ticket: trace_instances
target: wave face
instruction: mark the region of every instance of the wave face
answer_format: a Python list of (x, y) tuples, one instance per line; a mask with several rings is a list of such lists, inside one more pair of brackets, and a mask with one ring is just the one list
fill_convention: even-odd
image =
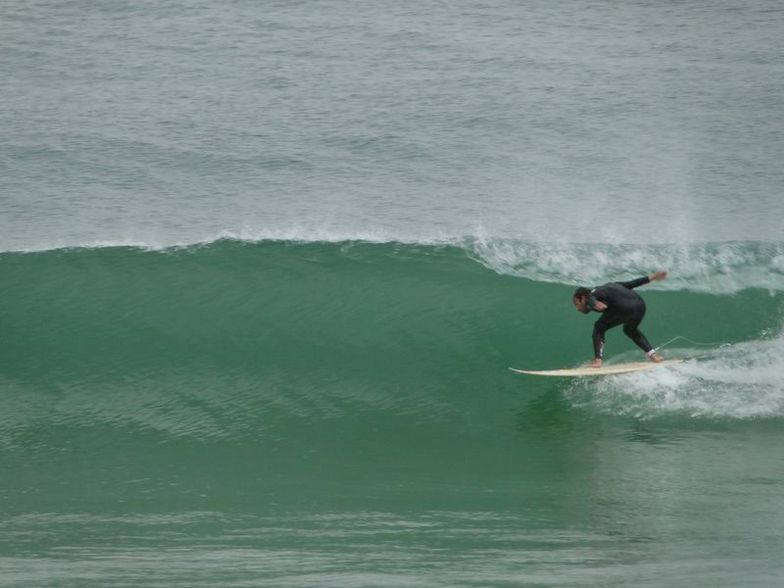
[[(519, 249), (507, 272), (487, 269), (499, 266), (501, 255), (475, 243), (467, 247), (364, 242), (316, 243), (219, 241), (205, 245), (155, 251), (124, 247), (77, 249), (2, 255), (3, 281), (2, 326), (7, 345), (2, 349), (2, 443), (19, 445), (31, 428), (58, 426), (82, 428), (111, 427), (174, 438), (219, 439), (280, 435), (293, 423), (326, 421), (336, 418), (419, 418), (457, 427), (466, 414), (482, 413), (493, 399), (554, 385), (509, 376), (507, 366), (538, 368), (572, 365), (589, 358), (591, 321), (571, 310), (569, 273), (555, 264), (545, 277), (552, 255), (524, 260)], [(727, 295), (705, 293), (713, 283), (694, 281), (690, 292), (675, 274), (676, 289), (645, 288), (649, 309), (644, 331), (658, 345), (678, 335), (731, 347), (696, 347), (681, 339), (664, 349), (672, 356), (701, 357), (673, 370), (580, 383), (565, 395), (571, 404), (601, 412), (655, 417), (675, 414), (708, 418), (784, 417), (782, 338), (777, 334), (781, 315), (781, 293), (772, 289), (779, 277)], [(619, 331), (608, 335), (608, 354), (618, 359), (637, 358), (637, 352)], [(765, 264), (779, 263), (752, 244), (737, 259), (767, 256)], [(645, 253), (627, 252), (626, 258), (648, 263)], [(750, 267), (747, 272), (763, 274), (763, 268)], [(692, 277), (703, 271), (699, 262)]]

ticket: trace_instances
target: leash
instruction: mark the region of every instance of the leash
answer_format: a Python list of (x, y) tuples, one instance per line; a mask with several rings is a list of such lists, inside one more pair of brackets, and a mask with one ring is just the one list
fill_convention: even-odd
[(661, 349), (680, 339), (682, 339), (687, 342), (693, 345), (708, 347), (718, 346), (719, 348), (728, 347), (732, 344), (725, 342), (700, 342), (692, 340), (684, 336), (679, 335), (670, 340), (663, 344), (658, 346), (652, 351), (657, 352)]

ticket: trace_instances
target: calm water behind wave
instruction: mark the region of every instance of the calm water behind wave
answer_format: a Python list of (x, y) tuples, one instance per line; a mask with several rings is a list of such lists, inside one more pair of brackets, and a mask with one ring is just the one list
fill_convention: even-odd
[(199, 241), (225, 234), (251, 239), (278, 236), (355, 238), (365, 235), (407, 240), (478, 235), (539, 241), (620, 242), (699, 242), (729, 240), (780, 240), (783, 135), (780, 97), (784, 88), (780, 13), (775, 2), (717, 3), (518, 3), (430, 2), (389, 6), (344, 2), (234, 3), (5, 3), (2, 41), (4, 89), (2, 120), (5, 135), (0, 192), (5, 201), (0, 246), (5, 249), (41, 248), (102, 242), (162, 245)]

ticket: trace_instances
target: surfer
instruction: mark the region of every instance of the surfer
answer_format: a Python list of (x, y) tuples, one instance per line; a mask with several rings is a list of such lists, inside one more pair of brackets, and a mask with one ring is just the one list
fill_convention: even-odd
[(605, 332), (609, 329), (624, 324), (624, 333), (639, 347), (643, 350), (651, 361), (660, 363), (664, 359), (657, 354), (639, 328), (646, 311), (646, 305), (641, 296), (633, 289), (653, 281), (664, 280), (667, 276), (667, 271), (658, 271), (650, 275), (626, 282), (613, 282), (591, 289), (584, 287), (579, 287), (575, 290), (572, 301), (577, 311), (587, 314), (592, 310), (603, 314), (595, 323), (593, 331), (594, 360), (590, 363), (591, 367), (601, 367), (604, 348)]

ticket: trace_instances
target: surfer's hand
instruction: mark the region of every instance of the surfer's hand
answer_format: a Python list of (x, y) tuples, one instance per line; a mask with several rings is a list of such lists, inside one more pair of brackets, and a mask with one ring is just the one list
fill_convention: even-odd
[(666, 270), (662, 270), (656, 272), (649, 276), (649, 281), (657, 281), (665, 279), (667, 276), (667, 272)]
[(606, 310), (608, 306), (604, 303), (600, 301), (596, 301), (593, 306), (594, 311), (602, 312)]
[(598, 358), (595, 358), (588, 366), (594, 368), (598, 368), (602, 367), (602, 359)]

